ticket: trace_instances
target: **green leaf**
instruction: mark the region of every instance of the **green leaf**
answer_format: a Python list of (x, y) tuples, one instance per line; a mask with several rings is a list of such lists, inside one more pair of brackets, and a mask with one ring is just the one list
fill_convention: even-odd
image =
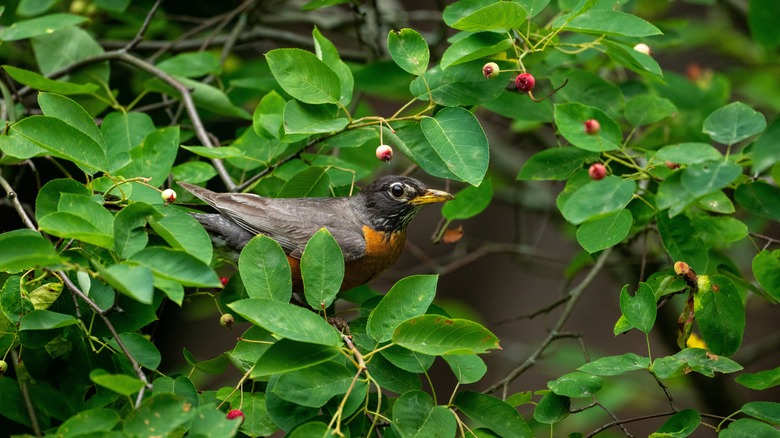
[(347, 106), (351, 102), (354, 89), (354, 78), (350, 69), (345, 62), (341, 60), (338, 50), (334, 44), (329, 40), (315, 27), (312, 33), (314, 42), (316, 56), (328, 65), (338, 76), (340, 83), (340, 95), (339, 100), (342, 106)]
[(392, 428), (400, 437), (407, 438), (422, 436), (454, 436), (456, 431), (456, 423), (455, 414), (443, 406), (435, 406), (431, 396), (421, 391), (410, 391), (397, 398), (393, 406), (392, 415)]
[[(51, 8), (56, 2), (56, 0), (19, 0), (16, 12), (17, 15), (27, 17), (31, 17), (43, 14)], [(4, 7), (0, 7), (0, 15), (2, 15)]]
[(569, 397), (559, 395), (549, 390), (542, 398), (534, 408), (533, 416), (536, 421), (543, 424), (554, 424), (564, 419), (569, 416), (571, 401)]
[(26, 139), (45, 149), (54, 155), (70, 160), (92, 173), (99, 171), (105, 171), (108, 165), (106, 154), (106, 150), (86, 134), (62, 120), (51, 116), (30, 116), (11, 126), (11, 129)]
[(182, 148), (202, 157), (213, 159), (244, 158), (244, 154), (240, 149), (230, 146), (226, 146), (214, 148), (199, 146), (182, 146)]
[(332, 438), (338, 436), (334, 432), (325, 422), (319, 421), (311, 421), (306, 423), (298, 425), (285, 436), (291, 438), (302, 438), (315, 437)]
[(338, 113), (337, 108), (332, 105), (311, 105), (299, 102), (296, 100), (291, 100), (286, 103), (283, 116), (284, 120), (284, 132), (289, 135), (301, 134), (305, 135), (324, 134), (337, 132), (343, 130), (349, 122), (345, 117), (336, 117)]
[[(409, 88), (413, 95), (419, 99), (427, 101), (431, 99), (438, 104), (449, 107), (466, 106), (490, 102), (505, 91), (507, 82), (510, 78), (510, 72), (502, 73), (496, 78), (487, 81), (482, 73), (483, 60), (475, 60), (465, 63), (451, 66), (444, 70), (439, 64), (427, 70), (424, 75), (417, 78), (412, 82)], [(507, 69), (510, 64), (503, 62), (498, 63)]]
[(650, 80), (656, 80), (663, 77), (663, 73), (658, 63), (650, 56), (633, 49), (632, 47), (622, 43), (618, 43), (610, 40), (601, 40), (601, 44), (605, 47), (607, 56), (614, 62), (629, 69)]
[(464, 384), (468, 384), (477, 382), (484, 376), (487, 371), (487, 367), (483, 360), (477, 354), (446, 354), (442, 356), (453, 372), (459, 383)]
[(572, 193), (560, 208), (565, 219), (571, 223), (577, 225), (586, 221), (592, 219), (618, 211), (626, 207), (633, 197), (637, 185), (634, 181), (620, 178), (614, 175), (610, 175), (599, 181), (590, 181)]
[(776, 302), (780, 302), (780, 250), (772, 251), (764, 250), (755, 255), (752, 261), (752, 270), (755, 278), (761, 286)]
[(14, 41), (52, 33), (56, 30), (63, 28), (80, 24), (88, 20), (86, 17), (63, 13), (55, 13), (27, 20), (19, 21), (13, 23), (0, 31), (0, 41)]
[(763, 132), (766, 127), (766, 121), (763, 115), (744, 104), (740, 102), (734, 102), (720, 108), (712, 113), (704, 120), (702, 132), (709, 136), (712, 140), (724, 144), (731, 145), (752, 136)]
[(272, 74), (284, 91), (302, 102), (311, 104), (338, 103), (341, 91), (340, 79), (331, 68), (312, 53), (299, 49), (275, 49), (266, 53), (266, 59)]
[[(255, 404), (256, 392), (245, 398), (242, 407), (242, 411), (245, 416), (243, 422), (227, 419), (223, 411), (217, 410), (213, 404), (199, 406), (190, 426), (188, 435), (192, 436), (209, 437), (225, 436), (226, 437), (236, 435), (240, 426), (247, 427), (254, 423)], [(251, 436), (267, 435), (274, 431), (254, 434)], [(263, 396), (264, 402), (264, 393), (259, 396)]]
[(717, 216), (703, 215), (701, 216), (694, 216), (692, 219), (693, 224), (697, 231), (698, 236), (707, 244), (719, 244), (735, 242), (747, 237), (749, 231), (747, 225), (741, 221), (731, 216)]
[(175, 166), (171, 170), (174, 181), (181, 181), (196, 184), (203, 184), (218, 174), (212, 164), (202, 161), (189, 161)]
[(284, 198), (313, 197), (323, 197), (329, 195), (330, 179), (325, 169), (320, 167), (311, 166), (297, 173), (284, 184), (277, 195), (277, 197)]
[(53, 245), (36, 231), (24, 229), (20, 229), (0, 234), (0, 271), (11, 273), (36, 267), (54, 267), (60, 263), (60, 259)]
[(206, 51), (198, 52), (180, 53), (157, 64), (158, 68), (170, 74), (190, 78), (198, 77), (210, 74), (218, 74), (221, 69), (219, 58), (214, 53)]
[(661, 211), (656, 216), (657, 227), (663, 244), (671, 258), (674, 262), (681, 261), (685, 262), (698, 272), (705, 272), (708, 265), (708, 261), (709, 257), (707, 249), (703, 242), (696, 234), (696, 230), (692, 225), (690, 220), (684, 215), (675, 216), (674, 218), (669, 218), (665, 211)]
[(415, 352), (397, 345), (393, 345), (389, 347), (381, 350), (381, 354), (393, 365), (405, 371), (412, 373), (424, 373), (431, 367), (436, 357), (429, 355)]
[(333, 302), (340, 289), (344, 276), (344, 258), (338, 243), (326, 228), (322, 228), (313, 235), (307, 243), (300, 260), (300, 267), (306, 301), (313, 309), (318, 310), (329, 307)]
[(726, 429), (722, 430), (719, 434), (719, 438), (750, 438), (754, 437), (771, 438), (776, 438), (780, 437), (780, 432), (774, 427), (766, 423), (756, 420), (748, 418), (743, 418), (731, 422)]
[(526, 17), (526, 11), (521, 5), (513, 2), (498, 2), (478, 9), (472, 13), (461, 18), (450, 25), (452, 28), (465, 31), (493, 31), (506, 30), (518, 28), (524, 24)]
[(636, 294), (632, 297), (628, 292), (628, 285), (624, 286), (620, 294), (620, 307), (623, 314), (631, 325), (646, 334), (651, 330), (655, 322), (656, 316), (656, 301), (654, 293), (651, 287), (646, 283), (640, 283)]
[(253, 114), (253, 130), (260, 136), (280, 139), (284, 136), (283, 115), (287, 101), (274, 90), (272, 90), (261, 99)]
[(292, 295), (292, 282), (290, 265), (286, 255), (278, 243), (270, 237), (260, 234), (251, 239), (249, 243), (244, 247), (239, 257), (239, 273), (244, 286), (250, 298), (267, 298), (288, 303)]
[(735, 381), (740, 384), (748, 388), (756, 390), (762, 390), (780, 385), (780, 367), (770, 370), (766, 370), (754, 373), (746, 373), (736, 377)]
[(373, 356), (371, 360), (366, 364), (369, 372), (381, 387), (400, 394), (414, 390), (419, 390), (421, 387), (420, 379), (416, 373), (410, 372), (402, 369), (394, 365), (381, 354)]
[(147, 247), (130, 257), (131, 261), (150, 268), (155, 276), (164, 279), (178, 282), (185, 286), (200, 287), (221, 287), (219, 279), (213, 270), (205, 263), (195, 257), (180, 250), (163, 247)]
[(737, 185), (734, 195), (736, 201), (751, 213), (761, 216), (769, 218), (775, 221), (780, 221), (780, 188), (770, 185), (763, 181), (759, 180), (750, 183)]
[(453, 107), (444, 109), (432, 117), (424, 117), (420, 123), (424, 135), (451, 172), (474, 186), (479, 186), (487, 170), (489, 154), (488, 141), (483, 130), (475, 116), (463, 108)]
[(649, 436), (652, 438), (659, 438), (663, 437), (676, 438), (682, 438), (691, 435), (697, 428), (701, 422), (701, 416), (698, 411), (691, 409), (685, 409), (674, 414), (654, 433)]
[(457, 394), (454, 401), (455, 406), (459, 409), (467, 416), (477, 423), (486, 427), (502, 437), (532, 437), (530, 429), (516, 409), (505, 402), (489, 395), (471, 391), (462, 391)]
[(456, 65), (479, 59), (502, 52), (512, 47), (512, 40), (507, 35), (493, 32), (479, 32), (467, 36), (454, 42), (447, 48), (442, 56), (441, 63), (441, 68), (446, 69), (452, 65)]
[(438, 315), (424, 315), (410, 319), (399, 325), (393, 334), (392, 341), (396, 344), (416, 352), (433, 355), (442, 355), (448, 353), (483, 353), (490, 349), (500, 348), (498, 338), (483, 326), (473, 321), (462, 319), (451, 319)]
[(753, 158), (752, 169), (752, 173), (759, 174), (763, 172), (778, 162), (780, 162), (780, 132), (780, 118), (775, 118), (757, 140), (751, 146)]
[(554, 21), (552, 27), (553, 29), (564, 28), (571, 31), (576, 31), (584, 33), (601, 34), (614, 36), (637, 37), (645, 37), (655, 35), (661, 35), (662, 33), (658, 28), (645, 20), (634, 15), (619, 11), (605, 10), (590, 10), (576, 16), (566, 23), (566, 16), (562, 16)]
[(556, 394), (573, 398), (579, 398), (590, 397), (601, 389), (603, 382), (600, 377), (581, 372), (573, 372), (562, 376), (555, 380), (547, 383), (548, 388)]
[(383, 135), (386, 142), (396, 147), (429, 174), (437, 177), (458, 180), (463, 180), (449, 170), (447, 165), (432, 146), (425, 136), (419, 123), (413, 123), (398, 128), (395, 133), (391, 132), (387, 127), (381, 127)]
[(148, 204), (137, 202), (129, 205), (117, 213), (114, 217), (114, 241), (116, 252), (123, 258), (127, 258), (141, 250), (148, 244), (148, 235), (146, 231), (146, 224), (149, 218), (160, 215), (160, 213)]
[(707, 143), (681, 143), (679, 144), (665, 146), (658, 150), (655, 156), (655, 159), (662, 162), (667, 161), (678, 164), (684, 164), (689, 165), (714, 161), (723, 161), (725, 157), (715, 148)]
[(59, 198), (58, 211), (47, 215), (39, 219), (39, 226), (41, 230), (59, 237), (72, 238), (108, 249), (114, 249), (113, 216), (102, 206), (94, 201), (90, 197), (68, 193), (63, 193)]
[[(267, 404), (267, 395), (261, 392), (254, 392), (250, 394), (241, 394), (243, 401), (241, 407), (245, 416), (244, 421), (241, 425), (241, 431), (250, 436), (269, 436), (279, 429), (269, 415)], [(234, 436), (229, 434), (218, 434), (214, 436)], [(192, 434), (195, 435), (196, 431), (193, 424)], [(234, 420), (228, 420), (232, 423), (236, 423)], [(219, 414), (224, 414), (220, 410)]]
[[(731, 356), (739, 349), (745, 327), (745, 308), (740, 294), (736, 287), (727, 277), (720, 275), (709, 276), (710, 287), (699, 286), (699, 292), (694, 295), (694, 306), (695, 318), (703, 338), (709, 350), (716, 355)], [(699, 276), (700, 281), (704, 281), (703, 276)]]
[(566, 146), (546, 149), (536, 153), (527, 160), (521, 169), (517, 177), (518, 180), (565, 180), (572, 176), (574, 172), (582, 167), (586, 163), (596, 161), (599, 155), (598, 153), (588, 151), (575, 147)]
[(413, 317), (423, 315), (431, 304), (435, 295), (438, 279), (438, 275), (417, 275), (404, 278), (397, 282), (369, 314), (367, 328), (368, 333), (378, 342), (384, 342), (390, 340), (395, 329), (403, 322)]
[(716, 372), (725, 373), (731, 373), (744, 369), (740, 365), (727, 357), (714, 355), (707, 350), (696, 348), (687, 348), (671, 356), (663, 357), (655, 360), (652, 366), (652, 370), (659, 378), (664, 379), (675, 377), (694, 371), (699, 373), (708, 377), (714, 377)]
[(633, 353), (627, 353), (619, 356), (611, 356), (600, 358), (595, 361), (587, 363), (577, 368), (578, 370), (599, 376), (610, 376), (621, 375), (627, 372), (646, 369), (650, 366), (650, 362), (649, 358), (639, 356)]
[(765, 401), (755, 401), (746, 403), (742, 406), (741, 411), (745, 414), (763, 421), (773, 424), (780, 424), (780, 403)]
[(492, 180), (489, 178), (482, 181), (479, 186), (467, 186), (462, 190), (455, 194), (455, 199), (446, 203), (442, 208), (442, 214), (447, 220), (466, 219), (476, 216), (487, 208), (493, 197), (493, 187)]
[(300, 342), (289, 339), (281, 339), (273, 344), (262, 355), (253, 369), (251, 375), (253, 379), (266, 376), (270, 376), (302, 369), (331, 360), (340, 354), (340, 350), (332, 345), (323, 345), (319, 343), (314, 343)]
[(132, 162), (115, 172), (127, 178), (142, 177), (150, 178), (149, 184), (156, 187), (162, 185), (167, 178), (175, 161), (178, 150), (180, 134), (178, 125), (155, 130), (147, 135), (140, 144), (129, 151)]
[(628, 209), (623, 209), (601, 218), (587, 221), (580, 225), (577, 230), (576, 235), (577, 240), (584, 249), (590, 253), (594, 253), (613, 246), (621, 242), (627, 237), (633, 223), (633, 217)]
[[(622, 139), (620, 127), (612, 118), (598, 108), (588, 106), (578, 103), (554, 104), (554, 117), (559, 133), (575, 147), (594, 152), (604, 152), (619, 149)], [(600, 123), (601, 129), (597, 135), (590, 135), (585, 132), (584, 123), (590, 119), (595, 119)]]
[[(481, 103), (482, 107), (505, 117), (530, 123), (532, 122), (551, 123), (553, 120), (553, 108), (552, 99), (546, 99), (540, 102), (535, 102), (524, 93), (503, 92), (489, 101)], [(512, 80), (509, 74), (517, 72), (507, 71), (499, 74), (498, 78), (492, 78), (491, 81), (496, 80), (504, 84)], [(504, 67), (500, 62), (499, 64), (503, 69)]]
[[(147, 135), (153, 132), (155, 128), (151, 118), (148, 114), (140, 112), (132, 112), (128, 113), (120, 112), (111, 112), (104, 117), (101, 126), (101, 131), (106, 143), (109, 166), (109, 172), (114, 173), (128, 164), (131, 159), (129, 151), (139, 145)], [(180, 177), (176, 180), (182, 180)]]
[[(126, 295), (134, 300), (144, 304), (151, 304), (154, 296), (154, 281), (152, 271), (148, 267), (133, 265), (126, 262), (120, 262), (105, 269), (97, 263), (94, 264), (105, 282), (118, 291)], [(180, 299), (178, 304), (181, 304)]]
[(772, 0), (752, 0), (748, 5), (748, 14), (747, 12), (748, 23), (753, 39), (769, 51), (771, 51), (780, 45), (780, 36), (777, 31), (776, 25), (780, 17), (780, 5), (776, 2)]
[(73, 316), (54, 312), (47, 310), (33, 310), (22, 317), (19, 327), (19, 331), (30, 330), (46, 330), (64, 327), (71, 325), (78, 324), (79, 320)]
[(196, 219), (176, 206), (158, 206), (156, 211), (161, 214), (150, 217), (149, 223), (156, 233), (166, 241), (171, 247), (184, 251), (205, 263), (210, 263), (212, 259), (213, 248), (208, 234)]
[(641, 94), (630, 99), (626, 102), (624, 113), (626, 119), (632, 126), (643, 126), (653, 124), (659, 122), (667, 117), (674, 116), (678, 111), (677, 107), (668, 99), (648, 94)]
[(279, 336), (302, 342), (332, 346), (340, 346), (341, 340), (338, 332), (321, 317), (310, 311), (295, 305), (266, 298), (251, 298), (237, 301), (227, 305), (237, 313), (254, 324), (259, 326)]
[(150, 436), (154, 435), (163, 436), (168, 435), (181, 426), (188, 422), (194, 417), (196, 412), (191, 404), (172, 394), (159, 394), (146, 399), (138, 408), (130, 412), (124, 420), (123, 432), (132, 436)]
[(28, 86), (38, 91), (58, 93), (65, 95), (92, 94), (96, 93), (100, 88), (95, 84), (79, 84), (63, 81), (58, 81), (47, 78), (35, 72), (15, 67), (8, 65), (4, 65), (3, 68), (9, 76), (18, 82)]
[(86, 410), (79, 412), (62, 423), (57, 430), (56, 435), (63, 438), (74, 438), (100, 432), (109, 432), (118, 424), (121, 418), (116, 410), (105, 408)]
[[(590, 108), (596, 108), (600, 109), (613, 119), (619, 117), (624, 105), (624, 99), (623, 92), (615, 83), (608, 81), (598, 74), (582, 69), (555, 69), (551, 78), (553, 84), (562, 84), (568, 80), (568, 84), (556, 92), (556, 100), (569, 103), (578, 103)], [(579, 127), (579, 134), (584, 131), (582, 122)]]
[[(118, 336), (125, 346), (140, 365), (150, 370), (156, 370), (162, 360), (160, 352), (152, 342), (140, 334), (136, 333), (123, 333)], [(118, 351), (122, 351), (121, 350), (115, 338), (108, 342)]]
[(421, 35), (413, 29), (409, 28), (404, 28), (399, 31), (390, 30), (387, 39), (387, 44), (389, 52), (394, 62), (404, 70), (414, 75), (422, 75), (427, 70), (430, 56), (429, 49), (427, 43)]
[(742, 173), (742, 168), (737, 164), (724, 161), (718, 161), (714, 162), (705, 162), (691, 165), (685, 168), (682, 173), (681, 180), (683, 187), (695, 197), (703, 196), (712, 193), (725, 187), (734, 181)]
[(58, 94), (48, 93), (39, 93), (38, 98), (38, 102), (44, 114), (44, 115), (58, 118), (70, 126), (75, 128), (88, 136), (105, 151), (106, 149), (106, 144), (101, 132), (93, 119), (85, 109), (70, 98)]
[(332, 397), (346, 393), (352, 382), (354, 373), (350, 372), (345, 366), (334, 361), (328, 361), (316, 365), (282, 374), (273, 388), (273, 392), (283, 399), (300, 405), (312, 407), (322, 407)]

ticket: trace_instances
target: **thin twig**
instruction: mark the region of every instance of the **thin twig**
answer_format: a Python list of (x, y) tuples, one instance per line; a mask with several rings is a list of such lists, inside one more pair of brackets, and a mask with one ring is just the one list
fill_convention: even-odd
[(126, 46), (121, 49), (127, 52), (132, 51), (136, 46), (139, 43), (143, 40), (146, 32), (147, 31), (153, 17), (156, 13), (162, 1), (163, 0), (157, 0), (152, 7), (146, 16), (144, 21), (142, 25), (139, 29), (136, 35)]
[(482, 392), (487, 393), (492, 393), (503, 387), (505, 393), (509, 384), (520, 375), (535, 364), (538, 359), (550, 344), (550, 343), (559, 338), (561, 330), (570, 316), (576, 304), (583, 294), (603, 268), (611, 251), (610, 247), (601, 253), (594, 266), (588, 273), (584, 279), (568, 294), (570, 298), (566, 304), (554, 327), (550, 331), (547, 337), (531, 355), (520, 365), (514, 369), (505, 377), (487, 389)]
[(15, 192), (10, 184), (0, 175), (0, 183), (6, 192), (9, 200), (24, 224), (28, 228), (33, 230), (37, 230), (37, 228), (25, 211), (22, 205), (19, 201)]
[[(18, 377), (18, 372), (17, 373), (17, 380), (24, 403), (31, 425), (34, 434), (38, 437), (42, 436), (41, 429), (35, 411), (26, 381)], [(17, 352), (14, 348), (11, 352), (12, 361), (14, 366), (14, 369), (18, 371), (19, 368), (19, 357)]]

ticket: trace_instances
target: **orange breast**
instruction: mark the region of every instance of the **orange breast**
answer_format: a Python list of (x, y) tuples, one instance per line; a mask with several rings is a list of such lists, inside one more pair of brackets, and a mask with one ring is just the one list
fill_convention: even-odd
[[(388, 233), (375, 231), (364, 225), (363, 232), (366, 243), (365, 255), (361, 258), (347, 262), (345, 266), (345, 275), (341, 287), (342, 291), (364, 284), (382, 274), (394, 264), (403, 251), (407, 231)], [(303, 285), (300, 273), (300, 260), (288, 256), (293, 278), (293, 292), (303, 292)]]

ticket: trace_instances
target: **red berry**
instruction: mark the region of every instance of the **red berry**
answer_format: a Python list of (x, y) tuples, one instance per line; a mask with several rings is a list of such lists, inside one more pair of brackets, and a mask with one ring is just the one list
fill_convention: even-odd
[(533, 91), (535, 84), (535, 80), (534, 76), (529, 73), (522, 73), (516, 77), (515, 81), (515, 85), (518, 91), (527, 93)]
[(589, 176), (594, 180), (599, 180), (603, 179), (606, 175), (606, 169), (604, 165), (600, 163), (595, 163), (590, 166), (588, 172)]
[(243, 423), (245, 416), (241, 410), (239, 409), (233, 409), (228, 412), (226, 418), (230, 420), (237, 419), (235, 418), (240, 418)]
[(492, 62), (488, 62), (483, 66), (482, 71), (485, 78), (487, 79), (495, 77), (499, 74), (500, 70), (499, 66), (496, 63)]
[(224, 313), (220, 318), (220, 325), (229, 329), (231, 329), (235, 322), (233, 315), (229, 313)]
[(226, 286), (229, 280), (227, 277), (220, 277), (220, 282), (224, 288), (225, 285)]
[(390, 146), (386, 145), (380, 145), (376, 150), (376, 158), (382, 161), (388, 162), (392, 159), (393, 155), (393, 150)]
[(595, 135), (599, 133), (601, 128), (600, 124), (597, 120), (593, 119), (589, 119), (584, 122), (584, 125), (585, 133), (589, 135)]

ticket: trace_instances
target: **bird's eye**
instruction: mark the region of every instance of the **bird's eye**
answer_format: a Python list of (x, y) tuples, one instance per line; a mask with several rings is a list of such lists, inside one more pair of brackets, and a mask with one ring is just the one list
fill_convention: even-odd
[(400, 183), (395, 183), (390, 186), (389, 191), (392, 196), (396, 198), (400, 198), (401, 197), (405, 194), (405, 190), (403, 185)]

